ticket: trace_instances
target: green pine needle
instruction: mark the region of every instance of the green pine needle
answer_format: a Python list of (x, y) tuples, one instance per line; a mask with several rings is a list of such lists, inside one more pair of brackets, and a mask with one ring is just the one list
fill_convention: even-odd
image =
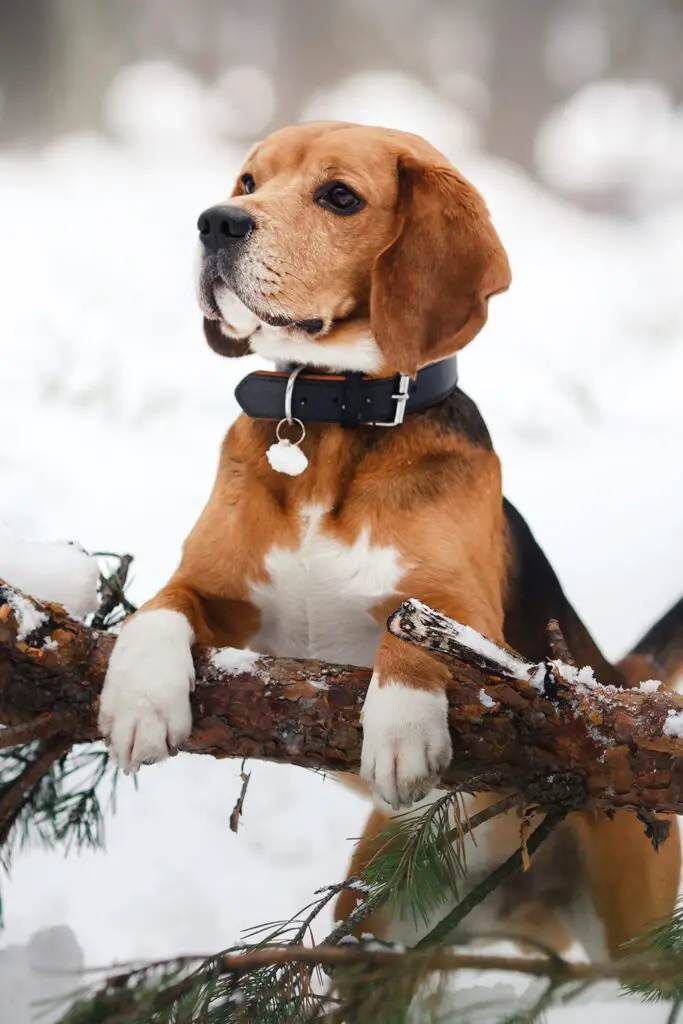
[[(115, 793), (119, 775), (118, 771), (111, 763), (107, 751), (85, 746), (63, 755), (47, 772), (27, 796), (14, 821), (10, 835), (0, 851), (0, 864), (8, 871), (10, 867), (12, 853), (17, 845), (21, 848), (35, 840), (51, 851), (61, 845), (67, 853), (72, 847), (100, 849), (104, 841), (104, 811), (115, 809)], [(0, 753), (0, 793), (14, 782), (36, 754), (37, 744), (32, 744)], [(106, 780), (109, 788), (106, 800), (102, 800), (102, 788)]]
[[(671, 918), (658, 924), (641, 937), (627, 944), (627, 948), (634, 947), (633, 958), (641, 960), (650, 953), (674, 956), (683, 959), (683, 898), (679, 897), (673, 914)], [(639, 982), (624, 986), (628, 991), (638, 994), (645, 1002), (654, 1002), (664, 1000), (673, 1001), (673, 1020), (676, 1019), (677, 1012), (676, 1007), (683, 1003), (683, 970), (680, 976), (663, 984), (652, 982)]]
[(412, 811), (394, 818), (387, 829), (377, 835), (373, 841), (374, 853), (371, 861), (363, 873), (363, 880), (371, 887), (382, 892), (391, 908), (403, 919), (411, 917), (417, 925), (419, 919), (427, 923), (435, 911), (458, 895), (459, 887), (466, 873), (466, 868), (463, 845), (448, 838), (453, 813), (458, 821), (463, 814), (458, 793), (449, 792), (419, 813)]
[[(5, 841), (0, 846), (0, 868), (9, 873), (14, 852), (36, 843), (51, 851), (61, 847), (67, 853), (73, 848), (103, 849), (104, 843), (104, 814), (114, 810), (119, 771), (111, 763), (107, 752), (85, 745), (61, 756), (32, 789), (27, 793), (9, 819), (1, 823), (6, 833)], [(38, 754), (39, 741), (0, 752), (0, 797), (12, 787)], [(0, 930), (2, 926), (2, 903), (0, 899)]]

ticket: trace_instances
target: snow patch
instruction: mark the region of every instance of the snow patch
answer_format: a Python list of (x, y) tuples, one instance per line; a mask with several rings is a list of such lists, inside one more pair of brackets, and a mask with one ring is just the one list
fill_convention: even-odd
[(234, 675), (253, 671), (262, 656), (257, 652), (229, 647), (215, 650), (210, 659), (213, 666)]
[(569, 665), (559, 660), (554, 660), (550, 662), (557, 670), (561, 677), (567, 682), (574, 684), (578, 688), (589, 689), (594, 689), (600, 685), (595, 677), (593, 669), (589, 666), (584, 666), (581, 668)]
[(59, 603), (73, 616), (81, 619), (95, 611), (99, 603), (98, 591), (99, 567), (96, 559), (85, 552), (79, 545), (68, 542), (50, 542), (25, 540), (0, 523), (0, 577), (9, 584), (41, 600)]
[(3, 1024), (33, 1024), (38, 1020), (43, 1024), (53, 1024), (62, 1018), (64, 1012), (82, 983), (83, 953), (74, 931), (65, 924), (41, 929), (33, 933), (27, 943), (6, 945), (0, 949), (0, 995), (2, 1009), (0, 1015)]
[(494, 708), (496, 705), (496, 701), (488, 695), (484, 688), (481, 688), (479, 692), (479, 702), (486, 708)]
[(456, 623), (456, 635), (459, 642), (474, 653), (497, 664), (513, 677), (520, 680), (527, 680), (529, 675), (528, 663), (517, 657), (469, 626)]
[(43, 624), (48, 620), (48, 614), (36, 608), (32, 601), (19, 592), (8, 592), (7, 601), (17, 620), (17, 637), (18, 641), (24, 641)]
[(545, 688), (546, 668), (545, 663), (540, 662), (531, 673), (528, 680), (531, 686), (543, 693)]
[(663, 728), (663, 734), (667, 736), (680, 738), (683, 737), (683, 712), (673, 710), (669, 710)]
[(638, 688), (639, 692), (649, 694), (653, 694), (657, 692), (662, 684), (661, 681), (651, 679), (641, 682)]
[[(452, 624), (455, 637), (460, 645), (468, 649), (477, 655), (499, 666), (515, 679), (529, 681), (529, 663), (503, 648), (471, 627), (454, 621)], [(424, 631), (420, 628), (419, 617), (421, 612), (431, 610), (425, 605), (416, 599), (412, 599), (408, 602), (418, 614), (418, 623), (415, 632), (419, 637)]]
[(360, 879), (353, 879), (347, 883), (346, 888), (353, 891), (369, 896), (373, 894), (378, 888)]

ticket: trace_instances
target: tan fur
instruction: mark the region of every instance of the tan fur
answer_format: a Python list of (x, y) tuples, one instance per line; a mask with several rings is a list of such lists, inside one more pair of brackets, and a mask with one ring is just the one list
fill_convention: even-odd
[[(457, 434), (436, 432), (425, 423), (408, 421), (401, 430), (387, 434), (380, 452), (367, 446), (373, 427), (350, 432), (335, 425), (310, 425), (303, 446), (312, 463), (301, 477), (288, 477), (272, 472), (264, 453), (275, 438), (275, 425), (240, 417), (224, 441), (217, 479), (209, 502), (186, 542), (180, 567), (170, 582), (146, 607), (166, 607), (186, 614), (199, 641), (244, 646), (258, 630), (258, 610), (247, 600), (249, 585), (266, 580), (263, 558), (276, 539), (279, 546), (296, 548), (299, 537), (298, 509), (309, 504), (333, 509), (324, 518), (325, 531), (334, 538), (351, 545), (364, 527), (369, 527), (373, 544), (394, 546), (409, 569), (401, 580), (395, 598), (378, 606), (374, 613), (379, 622), (407, 596), (416, 596), (499, 640), (502, 635), (501, 579), (505, 568), (500, 520), (500, 469), (494, 453), (472, 449)], [(433, 469), (435, 460), (441, 460), (439, 482), (431, 502), (423, 503), (424, 477)], [(421, 661), (425, 656), (396, 640), (403, 650), (402, 659)], [(429, 658), (435, 680), (446, 678), (441, 665)]]
[[(360, 876), (378, 851), (379, 845), (376, 837), (388, 827), (391, 821), (391, 815), (375, 808), (370, 813), (362, 835), (355, 847), (349, 866), (348, 878)], [(334, 912), (335, 921), (345, 921), (359, 904), (363, 902), (363, 894), (348, 889), (341, 892), (335, 903)], [(383, 936), (386, 925), (380, 910), (363, 920), (359, 925), (351, 929), (351, 933), (359, 939), (363, 933), (370, 933), (378, 937)]]
[[(316, 342), (320, 347), (373, 334), (382, 355), (381, 374), (410, 373), (465, 346), (484, 325), (489, 297), (509, 287), (509, 264), (480, 194), (437, 151), (416, 136), (374, 128), (321, 122), (281, 130), (253, 148), (241, 172), (253, 175), (257, 191), (245, 196), (239, 178), (231, 202), (246, 209), (256, 221), (244, 270), (252, 312), (297, 321), (320, 318), (325, 325)], [(199, 642), (244, 647), (259, 630), (259, 611), (249, 600), (250, 586), (266, 581), (265, 555), (273, 544), (294, 550), (299, 543), (299, 510), (312, 504), (326, 509), (320, 528), (330, 537), (351, 545), (366, 528), (374, 545), (392, 545), (405, 569), (393, 596), (372, 609), (379, 623), (406, 597), (416, 597), (497, 640), (503, 641), (503, 604), (509, 555), (503, 519), (500, 468), (496, 454), (425, 418), (409, 419), (400, 429), (391, 431), (310, 424), (303, 446), (311, 465), (300, 478), (273, 473), (264, 454), (275, 438), (275, 424), (240, 417), (226, 435), (212, 496), (185, 544), (180, 566), (168, 585), (145, 607), (175, 609), (189, 618)], [(578, 836), (586, 878), (604, 922), (612, 951), (673, 905), (679, 870), (677, 837), (655, 856), (633, 816), (623, 813), (613, 821), (576, 815), (572, 835)], [(386, 635), (375, 662), (379, 677), (430, 690), (444, 687), (447, 676), (444, 667), (422, 652)], [(519, 934), (540, 936), (559, 949), (568, 939), (556, 917), (532, 899), (509, 911)], [(329, 215), (313, 201), (320, 184), (338, 177), (362, 194), (367, 207), (351, 217)], [(372, 854), (372, 837), (386, 825), (387, 815), (373, 810), (351, 864), (351, 873), (359, 872)], [(500, 861), (519, 844), (519, 820), (507, 815), (491, 831)], [(207, 338), (218, 351), (233, 355), (248, 351), (248, 340), (225, 338), (215, 322), (206, 321)], [(337, 905), (337, 917), (348, 914), (358, 897), (344, 892)], [(282, 360), (287, 362), (287, 342), (283, 339)]]
[[(253, 148), (240, 173), (230, 201), (249, 212), (258, 225), (250, 244), (250, 267), (259, 269), (250, 275), (252, 308), (298, 321), (322, 317), (326, 328), (317, 340), (322, 347), (371, 330), (383, 355), (382, 373), (414, 373), (418, 367), (464, 347), (478, 332), (486, 320), (488, 298), (510, 286), (510, 267), (481, 195), (427, 141), (410, 134), (337, 122), (317, 122), (284, 128)], [(354, 217), (327, 216), (311, 199), (319, 185), (337, 177), (359, 192), (368, 205)], [(210, 325), (207, 334), (213, 347), (227, 355), (244, 355), (244, 341), (232, 345)], [(241, 179), (245, 173), (253, 175), (257, 188), (245, 196)], [(441, 283), (434, 289), (434, 275), (438, 272)]]
[(586, 884), (604, 926), (610, 957), (627, 955), (624, 944), (647, 931), (655, 924), (660, 923), (670, 915), (678, 892), (681, 867), (680, 837), (676, 819), (672, 820), (671, 834), (658, 853), (654, 852), (641, 823), (633, 812), (618, 812), (611, 821), (604, 813), (586, 812), (572, 816), (571, 823), (579, 847)]

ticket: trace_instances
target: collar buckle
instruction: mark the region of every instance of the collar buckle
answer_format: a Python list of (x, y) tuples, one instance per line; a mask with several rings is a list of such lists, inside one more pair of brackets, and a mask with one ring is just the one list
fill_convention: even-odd
[(388, 428), (401, 425), (404, 421), (406, 405), (409, 398), (409, 389), (411, 381), (411, 377), (402, 373), (399, 377), (398, 393), (394, 393), (391, 397), (396, 401), (396, 408), (393, 421), (374, 421), (369, 425)]

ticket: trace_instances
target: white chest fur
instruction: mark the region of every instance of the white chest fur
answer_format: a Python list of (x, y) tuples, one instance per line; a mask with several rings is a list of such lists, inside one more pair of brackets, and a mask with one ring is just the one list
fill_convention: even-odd
[(380, 600), (394, 595), (406, 567), (399, 564), (398, 552), (392, 547), (371, 545), (368, 528), (363, 529), (353, 544), (342, 543), (325, 531), (325, 512), (317, 506), (300, 511), (301, 529), (298, 547), (293, 549), (273, 546), (264, 559), (269, 581), (251, 587), (250, 599), (261, 611), (261, 627), (249, 644), (253, 649), (280, 656), (309, 657), (335, 662), (371, 666), (382, 635), (383, 625), (372, 616), (371, 610)]

